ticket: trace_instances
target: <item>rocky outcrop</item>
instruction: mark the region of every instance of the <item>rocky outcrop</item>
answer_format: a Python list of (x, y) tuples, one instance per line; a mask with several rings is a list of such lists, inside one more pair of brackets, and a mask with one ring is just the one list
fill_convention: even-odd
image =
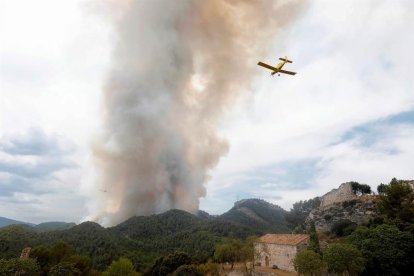
[(377, 214), (375, 203), (376, 196), (372, 195), (365, 195), (353, 199), (339, 202), (335, 202), (331, 204), (325, 206), (321, 206), (311, 211), (306, 220), (306, 226), (310, 227), (311, 222), (315, 222), (315, 227), (318, 232), (323, 232), (330, 231), (333, 225), (338, 221), (347, 219), (360, 225), (366, 222), (371, 218)]
[[(312, 209), (305, 221), (305, 225), (308, 229), (313, 221), (317, 231), (321, 232), (330, 231), (333, 225), (337, 222), (343, 220), (349, 220), (359, 225), (369, 221), (369, 219), (377, 215), (377, 209), (375, 205), (376, 195), (356, 193), (360, 184), (356, 182), (349, 182), (341, 184), (337, 189), (334, 189), (320, 197), (321, 202), (319, 207)], [(414, 189), (414, 180), (394, 180), (402, 183), (406, 183)], [(361, 185), (370, 187), (364, 184)]]
[(367, 221), (377, 213), (374, 201), (377, 196), (371, 195), (357, 196), (354, 191), (352, 186), (352, 182), (342, 183), (337, 189), (332, 190), (321, 197), (321, 203), (319, 207), (312, 210), (306, 219), (305, 223), (306, 227), (310, 227), (311, 222), (314, 222), (316, 230), (320, 232), (330, 231), (333, 225), (340, 220), (349, 220), (358, 224), (361, 224)]

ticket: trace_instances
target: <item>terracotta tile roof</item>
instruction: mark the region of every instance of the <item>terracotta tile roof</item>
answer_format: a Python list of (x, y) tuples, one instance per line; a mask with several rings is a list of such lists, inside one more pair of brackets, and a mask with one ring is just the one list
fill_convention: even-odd
[(257, 242), (265, 243), (269, 243), (285, 245), (296, 245), (305, 240), (309, 238), (309, 235), (301, 234), (267, 234), (258, 238)]

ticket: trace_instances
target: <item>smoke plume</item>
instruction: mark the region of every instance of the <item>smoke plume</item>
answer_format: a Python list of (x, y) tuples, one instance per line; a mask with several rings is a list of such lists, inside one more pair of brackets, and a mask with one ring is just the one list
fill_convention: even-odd
[(198, 209), (199, 198), (205, 196), (205, 185), (210, 171), (228, 149), (227, 143), (217, 132), (219, 120), (240, 95), (247, 92), (252, 78), (258, 70), (256, 66), (259, 57), (263, 56), (280, 28), (289, 23), (301, 7), (300, 1), (211, 0), (207, 1), (124, 1), (117, 4), (114, 22), (115, 34), (115, 45), (110, 70), (103, 93), (103, 128), (93, 148), (94, 163), (97, 175), (94, 181), (100, 192), (92, 211), (92, 218), (108, 225), (116, 224), (134, 215), (144, 215), (162, 212), (172, 208), (194, 211)]

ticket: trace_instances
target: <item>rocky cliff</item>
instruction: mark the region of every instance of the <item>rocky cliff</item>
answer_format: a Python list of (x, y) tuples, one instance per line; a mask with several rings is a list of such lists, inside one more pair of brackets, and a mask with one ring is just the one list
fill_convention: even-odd
[(308, 228), (313, 221), (315, 224), (316, 230), (320, 232), (330, 231), (333, 225), (340, 220), (349, 220), (358, 224), (361, 224), (368, 221), (372, 217), (376, 215), (375, 201), (376, 197), (375, 195), (367, 195), (357, 196), (352, 187), (352, 182), (342, 183), (337, 189), (334, 189), (321, 197), (321, 202), (320, 206), (312, 210), (306, 219), (305, 223)]
[(321, 206), (311, 211), (306, 220), (307, 227), (310, 226), (311, 221), (315, 222), (315, 227), (318, 232), (323, 232), (330, 231), (333, 225), (337, 222), (343, 220), (349, 220), (358, 224), (361, 224), (369, 221), (369, 219), (376, 215), (377, 211), (375, 206), (375, 202), (376, 196), (372, 195), (365, 195), (354, 199), (347, 201), (336, 202), (327, 206)]

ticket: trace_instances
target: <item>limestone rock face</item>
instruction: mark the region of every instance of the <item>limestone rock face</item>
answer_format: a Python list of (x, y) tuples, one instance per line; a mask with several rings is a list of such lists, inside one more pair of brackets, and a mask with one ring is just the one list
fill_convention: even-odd
[(332, 190), (321, 197), (321, 203), (319, 207), (312, 210), (305, 221), (306, 227), (310, 227), (311, 221), (315, 222), (315, 229), (320, 232), (330, 231), (332, 226), (338, 221), (347, 219), (358, 224), (366, 222), (377, 213), (374, 201), (377, 196), (371, 195), (357, 196), (352, 189), (352, 182), (342, 183), (337, 189)]
[(315, 222), (315, 227), (318, 232), (323, 232), (330, 231), (333, 225), (338, 221), (347, 219), (358, 224), (360, 224), (370, 221), (368, 220), (377, 214), (377, 210), (375, 204), (376, 195), (364, 195), (351, 200), (346, 201), (338, 202), (325, 206), (321, 206), (311, 211), (306, 220), (306, 226), (309, 227), (312, 221)]
[[(305, 222), (306, 229), (310, 227), (312, 221), (315, 222), (315, 227), (318, 232), (330, 231), (333, 225), (338, 221), (347, 219), (358, 224), (361, 224), (369, 221), (369, 219), (377, 215), (377, 210), (375, 205), (376, 195), (356, 195), (352, 188), (352, 182), (342, 183), (337, 189), (334, 189), (324, 195), (320, 198), (321, 202), (320, 206), (311, 210)], [(410, 185), (414, 189), (414, 180), (397, 180)]]

